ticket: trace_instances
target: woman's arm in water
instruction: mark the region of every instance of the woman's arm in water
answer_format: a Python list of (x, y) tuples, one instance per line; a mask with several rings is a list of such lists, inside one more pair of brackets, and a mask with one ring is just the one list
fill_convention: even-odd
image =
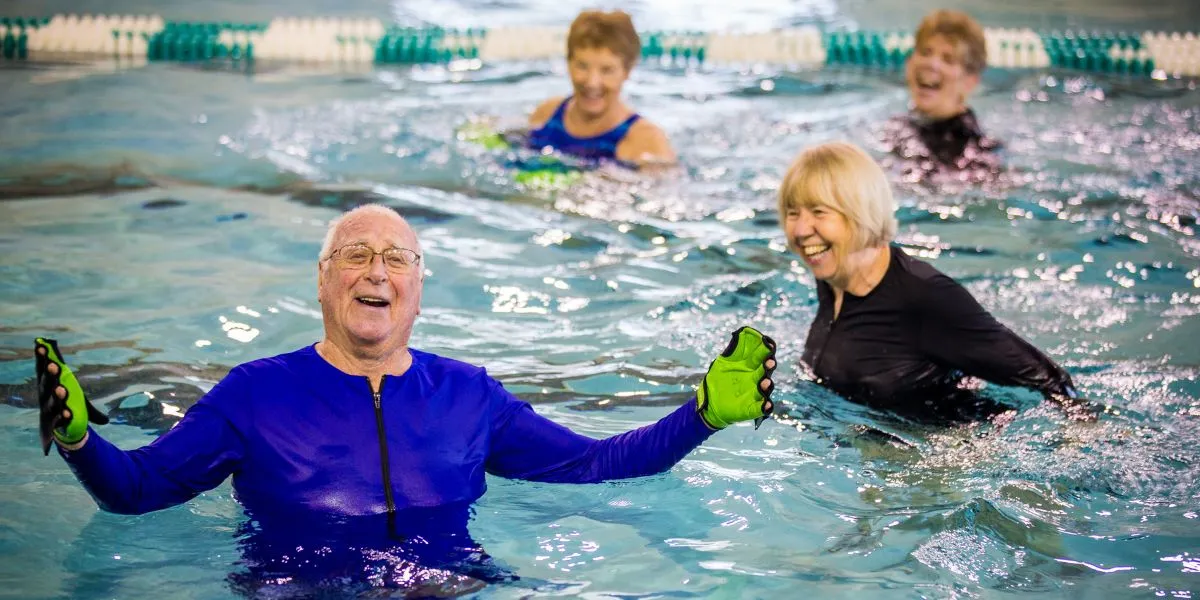
[(924, 282), (927, 288), (920, 301), (923, 306), (919, 339), (923, 351), (939, 363), (996, 384), (1026, 387), (1038, 390), (1048, 397), (1070, 396), (1074, 392), (1072, 379), (1066, 371), (1041, 351), (998, 321), (964, 288), (950, 277), (940, 273)]

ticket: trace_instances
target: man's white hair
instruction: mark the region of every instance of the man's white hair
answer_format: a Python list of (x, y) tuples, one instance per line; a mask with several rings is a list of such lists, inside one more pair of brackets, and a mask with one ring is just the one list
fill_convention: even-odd
[[(358, 206), (336, 217), (329, 223), (318, 259), (320, 261), (325, 260), (334, 249), (333, 245), (339, 226), (349, 218), (362, 215), (375, 215), (393, 217), (398, 217), (407, 224), (402, 215), (393, 208), (380, 204), (372, 203)], [(423, 254), (420, 247), (420, 242), (414, 230), (414, 235), (417, 247), (412, 249), (419, 254)]]

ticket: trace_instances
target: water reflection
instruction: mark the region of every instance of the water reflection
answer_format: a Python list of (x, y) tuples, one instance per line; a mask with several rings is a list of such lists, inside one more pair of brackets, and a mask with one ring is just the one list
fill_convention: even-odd
[(398, 513), (393, 527), (384, 516), (334, 519), (317, 515), (270, 515), (269, 519), (252, 516), (239, 527), (238, 546), (242, 554), (236, 565), (240, 568), (228, 577), (233, 591), (248, 597), (364, 596), (369, 597), (458, 597), (478, 592), (490, 584), (517, 582), (518, 576), (494, 561), (466, 530), (469, 506), (449, 506), (436, 509), (414, 509)]
[[(367, 201), (398, 207), (421, 232), (430, 261), (418, 346), (482, 364), (538, 408), (592, 436), (628, 429), (686, 401), (730, 329), (755, 322), (781, 342), (778, 418), (758, 431), (724, 431), (669, 476), (612, 486), (550, 490), (539, 485), (498, 484), (464, 536), (422, 545), (262, 536), (255, 521), (235, 532), (246, 557), (230, 580), (239, 593), (261, 596), (370, 594), (377, 587), (468, 593), (525, 584), (510, 579), (569, 578), (555, 593), (719, 595), (724, 586), (793, 594), (798, 585), (839, 596), (851, 588), (939, 596), (986, 594), (988, 590), (1103, 596), (1125, 588), (1168, 595), (1195, 587), (1200, 377), (1194, 347), (1200, 313), (1195, 91), (1049, 73), (1013, 73), (979, 97), (984, 128), (1004, 141), (1001, 172), (983, 185), (948, 177), (907, 181), (895, 163), (903, 246), (961, 280), (997, 317), (1024, 330), (1076, 375), (1083, 392), (1112, 409), (1093, 426), (1068, 423), (1034, 396), (990, 387), (955, 417), (933, 421), (852, 404), (813, 384), (795, 363), (815, 307), (811, 275), (784, 250), (775, 214), (775, 189), (789, 161), (802, 147), (831, 137), (877, 146), (887, 118), (904, 112), (903, 89), (878, 74), (847, 72), (637, 71), (630, 90), (680, 148), (687, 149), (681, 171), (649, 180), (618, 171), (593, 173), (571, 188), (529, 193), (514, 181), (506, 157), (460, 143), (453, 131), (472, 114), (519, 117), (533, 102), (559, 90), (563, 75), (551, 64), (517, 65), (457, 73), (378, 71), (348, 84), (342, 78), (234, 82), (225, 73), (167, 73), (215, 90), (201, 99), (174, 93), (188, 86), (133, 85), (149, 104), (180, 108), (166, 129), (175, 161), (137, 160), (119, 168), (52, 165), (0, 183), (0, 196), (88, 193), (85, 198), (8, 200), (0, 227), (0, 397), (14, 416), (5, 425), (15, 446), (33, 408), (29, 340), (52, 329), (63, 340), (87, 387), (126, 428), (127, 443), (142, 440), (128, 431), (162, 432), (236, 362), (300, 346), (319, 336), (313, 267), (322, 226), (334, 214)], [(89, 548), (141, 547), (147, 554), (127, 554), (120, 577), (106, 571), (113, 561), (75, 566), (85, 574), (75, 596), (125, 589), (114, 584), (210, 558), (204, 577), (230, 570), (207, 545), (162, 560), (149, 554), (171, 545), (147, 532), (178, 537), (178, 522), (148, 520), (130, 539), (117, 526), (87, 539)], [(45, 505), (87, 501), (43, 480), (47, 463), (30, 463), (15, 449), (10, 465), (44, 465), (7, 489), (23, 515), (47, 528), (63, 519)], [(141, 135), (146, 121), (89, 123), (72, 132), (73, 151), (107, 158), (113, 131)], [(427, 549), (459, 552), (489, 568), (483, 549), (510, 567), (492, 573), (421, 555)], [(56, 111), (84, 114), (104, 94), (47, 99)], [(414, 19), (451, 19), (460, 6), (407, 7)], [(642, 8), (648, 22), (683, 18), (678, 6)], [(238, 195), (179, 182), (247, 186), (262, 193)], [(232, 497), (208, 500), (225, 510), (237, 509)], [(201, 135), (202, 143), (179, 144), (179, 135)]]

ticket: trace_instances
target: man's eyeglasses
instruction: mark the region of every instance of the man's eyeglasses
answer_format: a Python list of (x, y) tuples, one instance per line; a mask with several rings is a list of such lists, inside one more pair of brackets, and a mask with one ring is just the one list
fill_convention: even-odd
[(349, 244), (332, 251), (325, 260), (336, 259), (341, 266), (348, 268), (364, 268), (372, 263), (376, 255), (382, 255), (385, 267), (390, 271), (400, 273), (409, 271), (416, 267), (422, 257), (413, 250), (397, 247), (391, 247), (378, 252), (364, 244)]

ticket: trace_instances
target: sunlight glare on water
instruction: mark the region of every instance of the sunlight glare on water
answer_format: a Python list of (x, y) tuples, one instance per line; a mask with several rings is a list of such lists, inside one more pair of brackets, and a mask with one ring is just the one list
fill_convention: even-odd
[[(556, 486), (492, 479), (470, 525), (477, 542), (517, 578), (485, 586), (479, 596), (575, 595), (589, 597), (989, 597), (999, 592), (1044, 597), (1187, 597), (1200, 587), (1200, 380), (1200, 243), (1197, 239), (1200, 128), (1195, 89), (1057, 72), (989, 72), (973, 105), (987, 131), (1005, 143), (1001, 175), (980, 185), (955, 175), (933, 183), (908, 178), (914, 157), (883, 157), (879, 150), (885, 119), (905, 110), (906, 94), (898, 77), (872, 72), (638, 68), (625, 88), (633, 106), (663, 127), (682, 156), (682, 172), (651, 180), (613, 168), (592, 172), (567, 191), (530, 190), (515, 184), (506, 157), (459, 140), (454, 130), (472, 117), (519, 121), (536, 102), (569, 92), (561, 63), (493, 64), (460, 73), (436, 66), (324, 75), (279, 68), (251, 75), (165, 64), (68, 80), (65, 67), (0, 70), (6, 103), (0, 139), (0, 248), (0, 458), (3, 462), (0, 579), (15, 598), (72, 598), (305, 594), (314, 590), (242, 580), (242, 514), (228, 483), (182, 507), (136, 518), (100, 513), (59, 458), (38, 454), (30, 338), (57, 336), (90, 396), (115, 418), (102, 434), (126, 449), (150, 442), (238, 363), (308, 345), (322, 335), (314, 266), (327, 221), (364, 201), (395, 205), (420, 232), (427, 278), (413, 346), (478, 364), (553, 420), (592, 437), (613, 435), (650, 422), (689, 399), (707, 366), (737, 326), (754, 324), (780, 342), (776, 417), (757, 429), (743, 424), (718, 433), (666, 475), (600, 485)], [(873, 149), (894, 176), (902, 248), (960, 280), (995, 315), (1071, 370), (1083, 394), (1108, 408), (1097, 424), (1072, 423), (1030, 391), (989, 387), (988, 394), (1010, 410), (991, 419), (934, 427), (852, 404), (817, 386), (798, 361), (816, 306), (813, 278), (787, 249), (777, 224), (775, 192), (790, 161), (804, 146), (845, 138)], [(901, 15), (906, 28), (928, 7), (866, 2), (752, 3), (738, 10), (708, 2), (630, 5), (642, 28), (764, 28), (809, 23), (879, 27), (883, 15)], [(250, 19), (296, 12), (382, 16), (404, 24), (565, 23), (581, 7), (559, 3), (359, 3), (211, 7)], [(1106, 27), (1127, 16), (1111, 4), (1060, 3), (1026, 19), (1029, 25)], [(440, 577), (389, 555), (389, 575), (411, 583)], [(1017, 15), (972, 5), (983, 21), (1012, 25)], [(349, 596), (367, 591), (362, 576), (322, 591)], [(195, 7), (170, 3), (161, 12), (184, 19)], [(1139, 27), (1171, 22), (1148, 8)], [(129, 0), (116, 11), (156, 10)]]

